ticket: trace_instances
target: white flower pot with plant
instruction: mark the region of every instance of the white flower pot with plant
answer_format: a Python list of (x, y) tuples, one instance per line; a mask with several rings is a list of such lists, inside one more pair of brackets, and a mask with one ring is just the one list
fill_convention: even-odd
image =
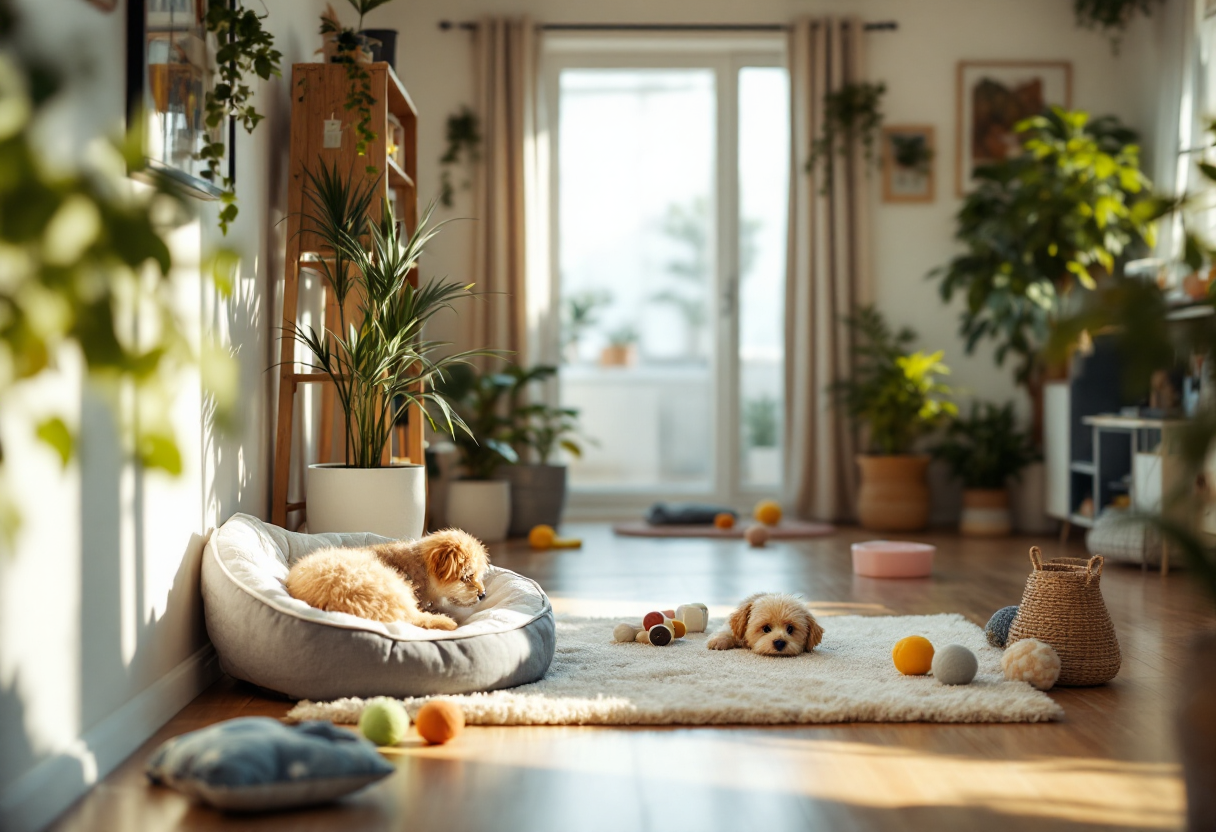
[(537, 461), (529, 463), (521, 461), (504, 467), (500, 476), (511, 484), (511, 520), (509, 533), (511, 537), (526, 536), (535, 525), (559, 526), (563, 512), (567, 488), (567, 466), (554, 462), (559, 449), (576, 457), (582, 457), (582, 447), (578, 441), (577, 409), (554, 407), (544, 403), (527, 401), (529, 386), (555, 376), (557, 367), (540, 365), (528, 369), (512, 367), (506, 372), (515, 380), (510, 393), (510, 429), (507, 436), (521, 458), (526, 455)]
[(849, 416), (868, 427), (870, 453), (857, 455), (862, 478), (858, 498), (858, 519), (864, 528), (880, 531), (914, 531), (927, 527), (930, 510), (930, 493), (925, 479), (930, 456), (913, 452), (917, 439), (940, 423), (945, 417), (957, 414), (957, 408), (948, 398), (951, 390), (936, 378), (950, 372), (941, 361), (943, 353), (910, 352), (908, 348), (916, 334), (906, 327), (895, 334), (874, 307), (864, 307), (847, 320), (854, 333), (854, 376), (832, 387)]
[(404, 241), (387, 205), (382, 205), (379, 222), (370, 220), (370, 208), (380, 183), (367, 180), (355, 186), (336, 168), (321, 163), (316, 171), (306, 170), (304, 224), (319, 236), (329, 256), (316, 265), (332, 289), (339, 313), (338, 331), (295, 326), (287, 331), (310, 355), (303, 363), (312, 371), (329, 375), (345, 416), (344, 463), (309, 466), (307, 481), (307, 519), (309, 532), (372, 532), (391, 537), (420, 537), (423, 531), (425, 512), (425, 466), (384, 464), (393, 427), (406, 407), (415, 406), (425, 415), (427, 405), (439, 408), (449, 433), (464, 425), (433, 387), (435, 380), (482, 350), (436, 357), (440, 343), (423, 340), (421, 333), (427, 321), (457, 298), (470, 295), (470, 287), (434, 280), (416, 288), (409, 279), (427, 242), (435, 235), (428, 210), (409, 239)]
[(932, 449), (934, 456), (946, 462), (964, 486), (960, 533), (970, 536), (1005, 536), (1011, 533), (1012, 527), (1008, 486), (1035, 457), (1028, 434), (1017, 429), (1012, 402), (1000, 407), (991, 403), (973, 403), (969, 417), (955, 419), (947, 428), (945, 440)]
[(509, 440), (511, 421), (505, 414), (504, 396), (513, 388), (514, 381), (509, 374), (500, 372), (478, 373), (468, 366), (459, 366), (446, 373), (438, 388), (467, 429), (455, 435), (454, 440), (460, 459), (461, 477), (450, 484), (447, 499), (446, 521), (449, 526), (461, 529), (487, 543), (506, 540), (511, 518), (511, 494), (509, 482), (494, 478), (501, 465), (517, 461), (518, 457)]

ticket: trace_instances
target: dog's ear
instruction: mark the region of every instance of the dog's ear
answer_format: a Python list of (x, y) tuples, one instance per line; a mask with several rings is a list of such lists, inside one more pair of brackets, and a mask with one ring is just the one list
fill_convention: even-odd
[(824, 635), (824, 631), (808, 608), (806, 615), (807, 615), (807, 639), (805, 648), (808, 652), (820, 644)]
[(746, 643), (746, 631), (753, 604), (763, 593), (757, 593), (745, 599), (731, 614), (728, 620), (728, 624), (736, 640), (741, 643)]
[(452, 582), (459, 578), (463, 570), (466, 554), (458, 536), (441, 531), (422, 538), (419, 542), (423, 558), (431, 575), (441, 582)]

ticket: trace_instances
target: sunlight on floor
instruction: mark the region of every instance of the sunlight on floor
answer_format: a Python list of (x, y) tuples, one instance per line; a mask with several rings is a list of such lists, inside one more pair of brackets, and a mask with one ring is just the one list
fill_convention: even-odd
[[(471, 729), (464, 744), (409, 750), (411, 756), (635, 778), (659, 777), (671, 784), (787, 794), (880, 810), (931, 807), (969, 808), (1015, 817), (1083, 823), (1112, 828), (1175, 829), (1182, 823), (1184, 799), (1179, 767), (1175, 764), (1113, 761), (1095, 758), (1065, 757), (998, 760), (885, 745), (810, 738), (765, 737), (762, 732), (689, 731), (685, 729), (647, 731), (644, 738), (633, 731), (630, 743), (604, 731), (537, 731), (534, 743), (504, 742), (499, 729)], [(679, 745), (682, 765), (672, 766), (668, 754)], [(649, 748), (637, 754), (639, 739)], [(1022, 795), (1054, 795), (1049, 799)]]

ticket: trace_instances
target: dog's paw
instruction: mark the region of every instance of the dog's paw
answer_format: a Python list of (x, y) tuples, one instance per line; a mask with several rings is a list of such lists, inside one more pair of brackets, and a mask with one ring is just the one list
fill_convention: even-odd
[(454, 620), (444, 615), (436, 614), (431, 614), (421, 621), (417, 622), (419, 626), (428, 629), (433, 629), (449, 631), (455, 630), (458, 626)]
[(707, 648), (713, 650), (729, 650), (735, 648), (735, 641), (732, 633), (724, 631), (716, 633), (707, 640)]

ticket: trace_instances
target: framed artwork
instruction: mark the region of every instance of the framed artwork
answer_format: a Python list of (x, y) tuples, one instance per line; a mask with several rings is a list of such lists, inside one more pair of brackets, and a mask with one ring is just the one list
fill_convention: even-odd
[(998, 161), (1017, 152), (1020, 142), (1012, 127), (1020, 121), (1040, 112), (1052, 104), (1071, 108), (1072, 64), (1065, 61), (960, 61), (957, 68), (956, 187), (958, 195), (963, 195), (976, 167)]
[[(203, 147), (206, 134), (204, 102), (213, 82), (215, 39), (206, 32), (204, 17), (208, 0), (128, 0), (127, 45), (127, 107), (129, 128), (142, 130), (145, 152), (145, 167), (163, 173), (198, 197), (214, 199), (221, 195), (222, 189), (201, 176), (208, 167), (195, 156)], [(216, 129), (229, 132), (226, 140), (228, 176), (235, 178), (232, 123)]]
[(932, 202), (935, 198), (935, 132), (933, 127), (928, 125), (910, 125), (906, 126), (884, 126), (881, 135), (882, 198), (885, 203), (919, 203)]

